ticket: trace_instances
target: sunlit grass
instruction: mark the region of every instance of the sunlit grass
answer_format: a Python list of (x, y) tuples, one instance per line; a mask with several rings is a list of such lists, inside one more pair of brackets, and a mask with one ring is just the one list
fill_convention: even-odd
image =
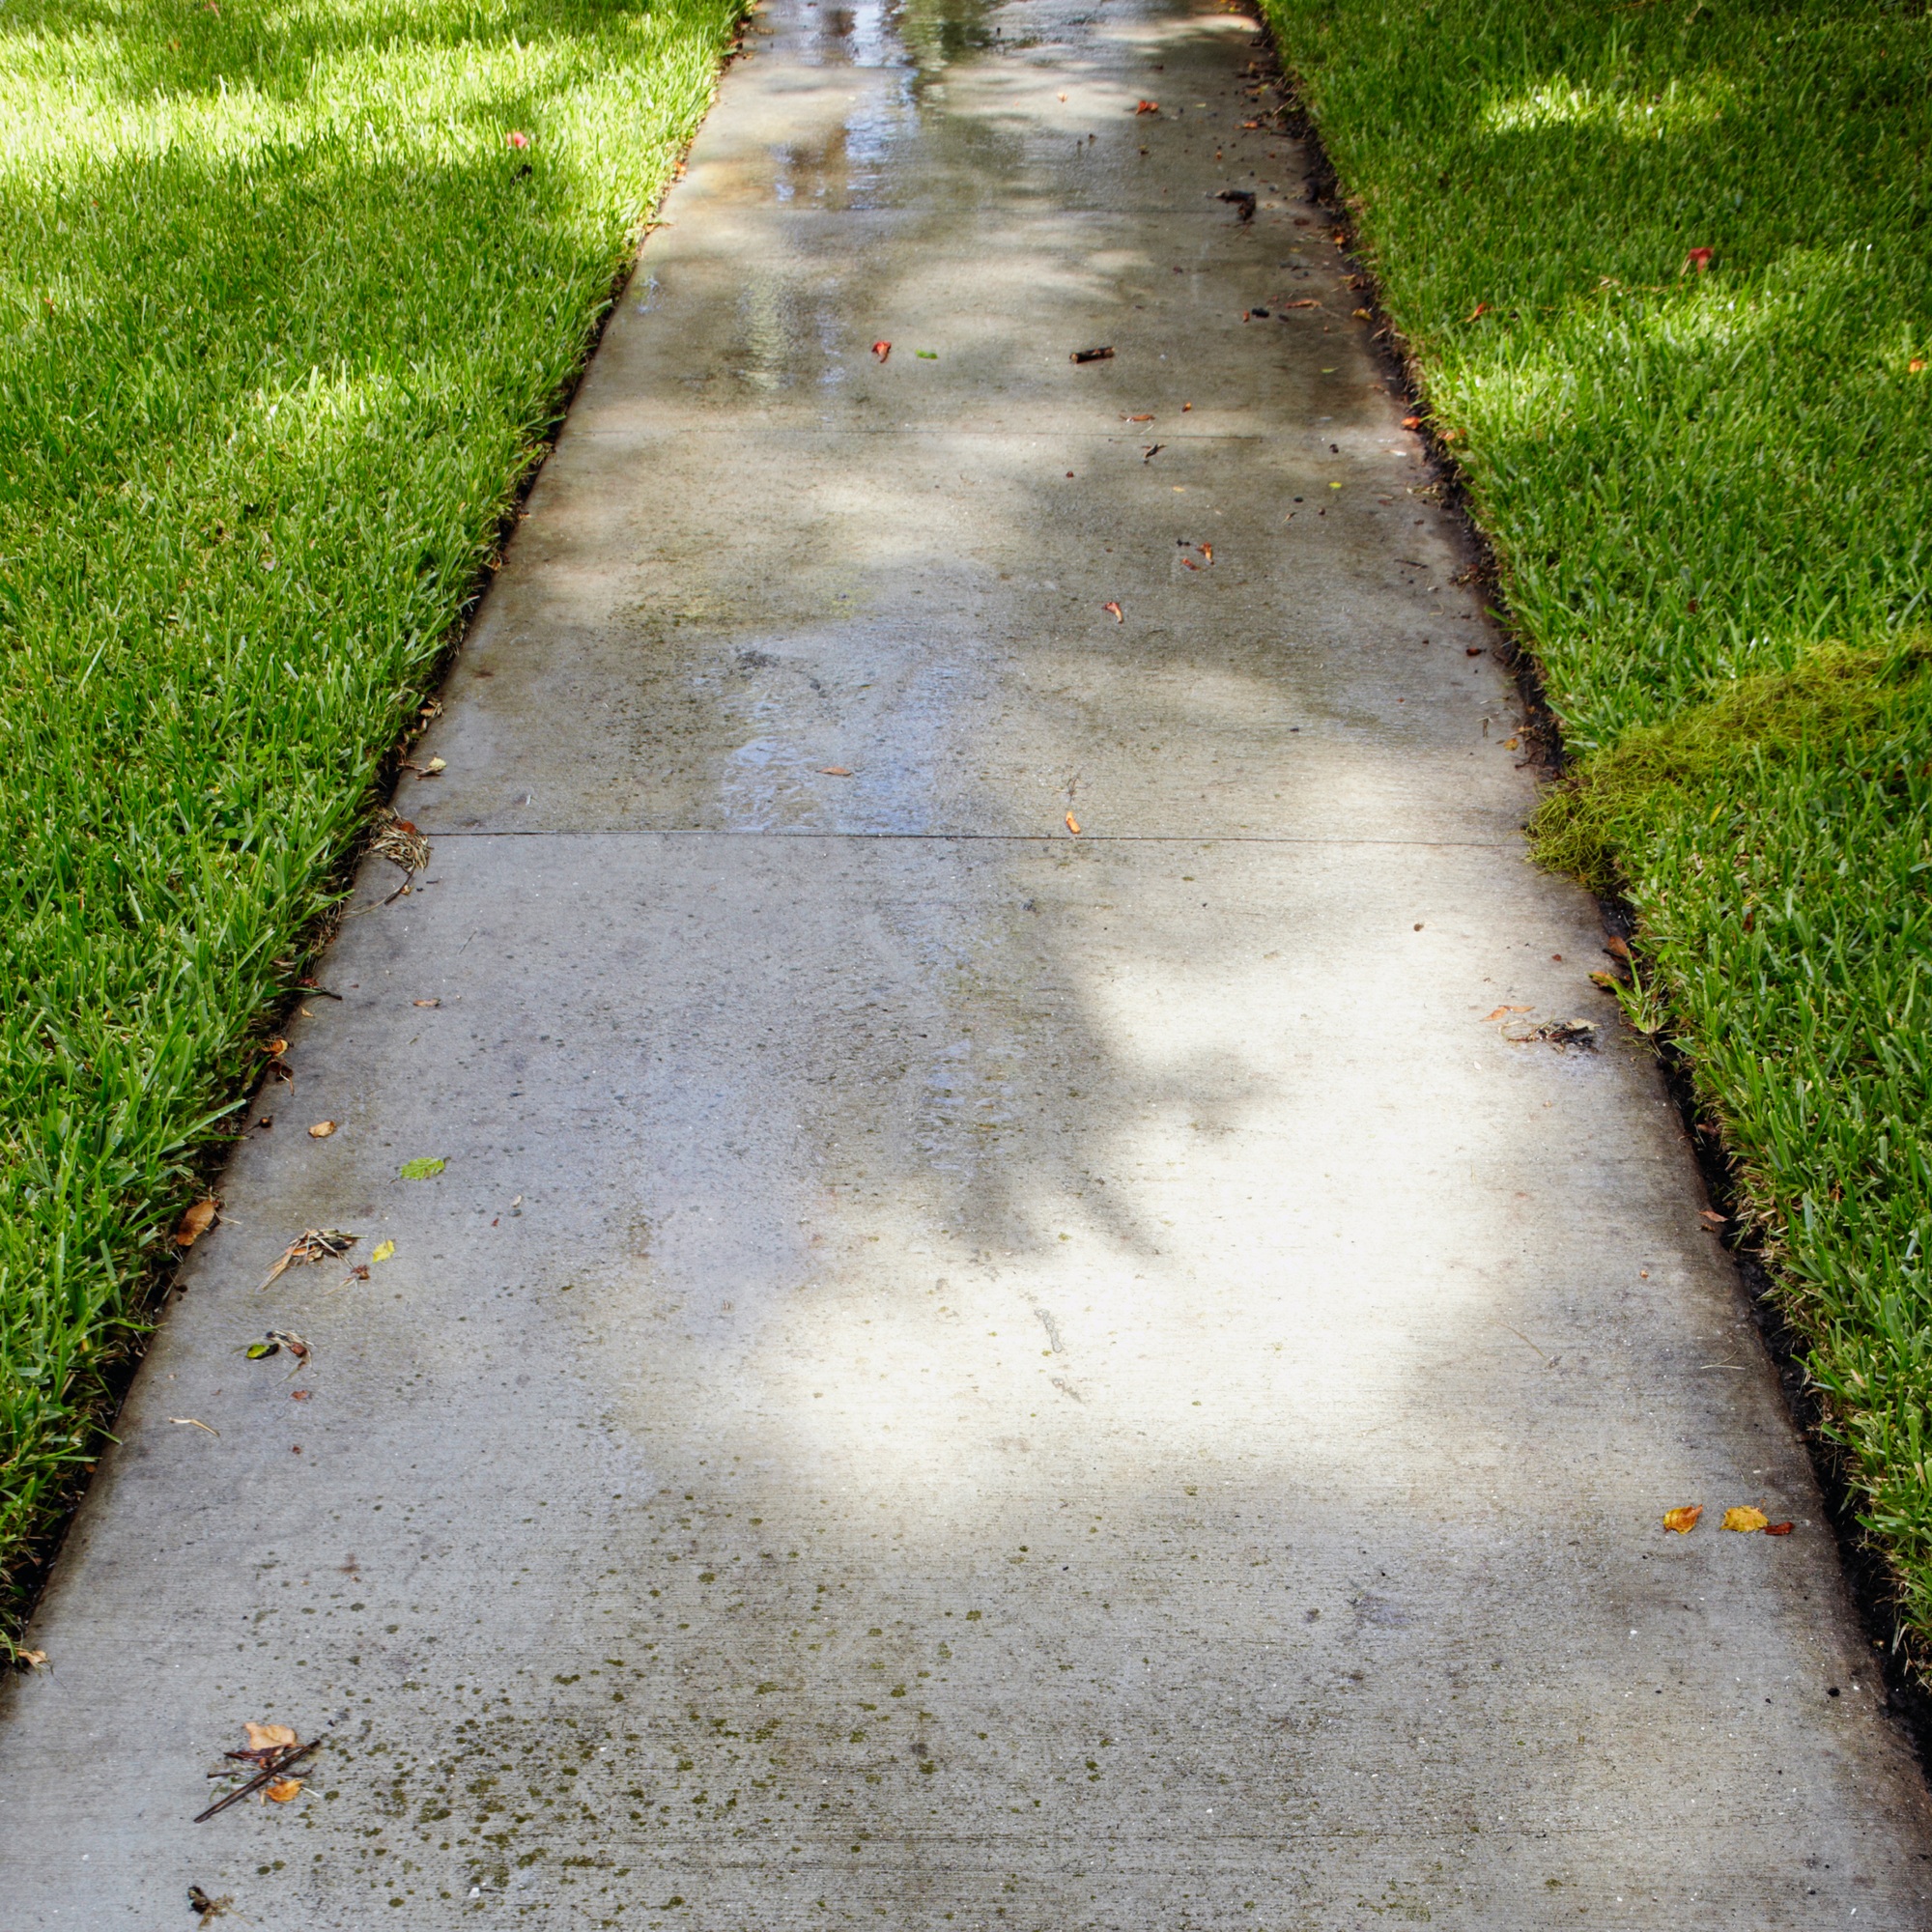
[(247, 1080), (250, 1031), (300, 973), (294, 950), (370, 801), (371, 782), (477, 583), (517, 484), (538, 453), (637, 234), (707, 100), (736, 0), (366, 0), (282, 7), (233, 0), (16, 0), (0, 18), (0, 1559), (14, 1603), (30, 1580), (18, 1553), (97, 1449), (102, 1381), (139, 1321), (141, 1285), (182, 1205), (188, 1161)]
[(1907, 1622), (1932, 1661), (1932, 18), (1897, 5), (1766, 0), (1561, 0), (1533, 11), (1487, 0), (1269, 0), (1282, 43), (1360, 218), (1389, 312), (1406, 336), (1502, 566), (1510, 620), (1539, 661), (1579, 774), (1540, 819), (1545, 855), (1631, 896), (1704, 1103), (1737, 1158), (1742, 1206), (1760, 1230), (1861, 1496), (1863, 1521), (1894, 1558)]

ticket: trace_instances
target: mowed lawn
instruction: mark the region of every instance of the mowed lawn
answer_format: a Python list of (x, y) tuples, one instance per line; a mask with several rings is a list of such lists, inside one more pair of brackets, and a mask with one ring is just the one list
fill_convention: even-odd
[(1339, 174), (1383, 293), (1500, 562), (1507, 620), (1540, 666), (1577, 774), (1538, 822), (1545, 858), (1628, 895), (1640, 919), (1638, 1018), (1668, 1013), (1707, 1113), (1736, 1156), (1739, 1214), (1763, 1243), (1844, 1458), (1864, 1524), (1894, 1564), (1906, 1640), (1932, 1661), (1932, 15), (1891, 0), (1267, 0), (1281, 48)]
[(54, 1520), (100, 1445), (104, 1393), (131, 1343), (190, 1185), (190, 1163), (223, 1132), (218, 1112), (247, 1091), (266, 1022), (306, 969), (299, 952), (371, 804), (380, 765), (416, 712), (647, 216), (706, 104), (739, 8), (728, 0), (13, 0), (0, 18), (0, 1643), (37, 1577), (31, 1540)]

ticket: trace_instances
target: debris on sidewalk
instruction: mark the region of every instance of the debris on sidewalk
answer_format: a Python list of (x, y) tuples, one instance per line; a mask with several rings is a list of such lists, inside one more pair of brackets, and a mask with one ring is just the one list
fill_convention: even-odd
[(183, 1416), (172, 1416), (167, 1419), (171, 1424), (179, 1426), (189, 1426), (208, 1434), (218, 1440), (220, 1432), (197, 1418)]
[(1235, 205), (1238, 219), (1242, 223), (1253, 221), (1256, 210), (1257, 198), (1254, 191), (1231, 188), (1220, 191), (1216, 199)]
[(320, 1140), (329, 1137), (336, 1132), (338, 1124), (334, 1120), (324, 1120), (311, 1124), (307, 1130), (309, 1137)]
[(879, 362), (884, 363), (889, 357), (892, 346), (890, 341), (882, 339), (873, 342), (871, 346), (871, 352)]
[(417, 1180), (433, 1178), (445, 1170), (446, 1162), (442, 1157), (419, 1156), (404, 1162), (399, 1169), (399, 1177), (406, 1180)]
[(1110, 600), (1103, 604), (1102, 608), (1113, 616), (1117, 623), (1123, 623), (1123, 611), (1118, 601)]
[(312, 1360), (312, 1350), (302, 1337), (293, 1332), (276, 1329), (268, 1331), (262, 1340), (249, 1345), (246, 1350), (247, 1360), (264, 1359), (284, 1351), (296, 1358), (298, 1371)]
[(232, 1894), (224, 1894), (218, 1897), (212, 1897), (198, 1885), (190, 1884), (187, 1889), (187, 1897), (191, 1911), (205, 1920), (223, 1916), (227, 1908), (234, 1903)]
[(1593, 1051), (1598, 1043), (1598, 1030), (1592, 1023), (1578, 1019), (1554, 1019), (1536, 1024), (1520, 1035), (1505, 1031), (1503, 1037), (1515, 1044), (1547, 1043), (1562, 1049), (1574, 1046)]
[[(288, 1726), (248, 1722), (243, 1725), (248, 1742), (244, 1748), (223, 1752), (226, 1759), (257, 1767), (256, 1774), (197, 1815), (192, 1822), (203, 1823), (244, 1799), (259, 1793), (266, 1799), (282, 1804), (292, 1801), (303, 1788), (304, 1779), (288, 1776), (291, 1768), (320, 1747), (320, 1738), (300, 1745), (296, 1732)], [(233, 1773), (217, 1770), (209, 1774), (211, 1777), (233, 1776)]]
[(1724, 1529), (1739, 1533), (1749, 1533), (1766, 1530), (1770, 1520), (1762, 1510), (1748, 1506), (1727, 1508), (1721, 1525)]
[(1703, 1513), (1703, 1505), (1675, 1507), (1665, 1512), (1662, 1518), (1662, 1523), (1665, 1529), (1680, 1535), (1687, 1535), (1695, 1527)]
[(261, 1285), (265, 1290), (292, 1266), (342, 1256), (358, 1238), (356, 1235), (337, 1229), (311, 1229), (306, 1230), (290, 1243)]
[(372, 854), (387, 860), (404, 871), (403, 883), (384, 903), (389, 903), (409, 891), (411, 879), (427, 866), (432, 852), (431, 845), (412, 822), (384, 808), (378, 815), (380, 828), (369, 848)]
[(174, 1237), (175, 1243), (179, 1248), (187, 1249), (213, 1224), (220, 1205), (217, 1198), (211, 1196), (194, 1203), (185, 1210)]
[(1115, 357), (1115, 349), (1111, 346), (1105, 346), (1073, 352), (1070, 356), (1070, 360), (1077, 364), (1089, 363)]

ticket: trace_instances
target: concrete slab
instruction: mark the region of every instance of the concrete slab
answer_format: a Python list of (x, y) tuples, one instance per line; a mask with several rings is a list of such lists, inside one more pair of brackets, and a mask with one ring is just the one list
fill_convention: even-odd
[[(1098, 1928), (1923, 1926), (1931, 1836), (1921, 1777), (1868, 1672), (1812, 1482), (1651, 1063), (1605, 1023), (1594, 906), (1523, 862), (1530, 784), (1456, 543), (1347, 319), (1240, 325), (1225, 313), (1301, 181), (1290, 144), (1271, 142), (1284, 202), (1245, 231), (1213, 203), (1158, 314), (1132, 294), (1233, 158), (1267, 160), (1236, 98), (1251, 25), (1174, 0), (911, 15), (784, 2), (756, 59), (733, 72), (464, 654), (432, 745), (449, 770), (405, 795), (436, 856), (408, 898), (371, 868), (274, 1094), (143, 1373), (35, 1628), (53, 1666), (0, 1692), (0, 1926), (167, 1924), (196, 1883), (249, 1925)], [(189, 1823), (245, 1719), (328, 1738), (300, 1798)], [(348, 1263), (263, 1277), (292, 1235), (331, 1225), (356, 1234)], [(1512, 1042), (1511, 1028), (1580, 1012), (1606, 1026), (1597, 1052)], [(1141, 347), (1094, 372), (1052, 359), (1089, 322)], [(1798, 1526), (1777, 1541), (1717, 1531), (1722, 1506), (1758, 1500)], [(882, 370), (869, 356), (882, 288), (915, 319)], [(242, 1353), (270, 1326), (308, 1338), (308, 1369)], [(1661, 1512), (1701, 1500), (1706, 1523), (1673, 1538)], [(936, 364), (909, 355), (957, 312)]]

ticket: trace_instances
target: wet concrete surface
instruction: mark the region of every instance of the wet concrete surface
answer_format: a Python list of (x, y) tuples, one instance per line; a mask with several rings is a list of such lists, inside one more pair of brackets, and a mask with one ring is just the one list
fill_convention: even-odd
[[(1242, 128), (1253, 21), (1176, 0), (901, 13), (785, 3), (764, 13), (645, 253), (455, 672), (428, 747), (448, 768), (398, 801), (435, 845), (413, 893), (372, 865), (275, 1089), (138, 1382), (34, 1629), (52, 1663), (0, 1700), (0, 1927), (186, 1923), (191, 1883), (254, 1926), (1109, 1928), (1926, 1925), (1926, 1795), (1866, 1662), (1815, 1490), (1653, 1065), (1609, 1023), (1595, 906), (1525, 862), (1517, 703), (1366, 335), (1294, 142)], [(245, 1719), (327, 1737), (300, 1798), (189, 1823)], [(354, 1231), (350, 1257), (262, 1278), (306, 1227)], [(1581, 1012), (1604, 1030), (1596, 1052), (1515, 1043), (1509, 1034)], [(1760, 1502), (1797, 1527), (1778, 1541), (1716, 1529), (1726, 1504)], [(242, 1353), (269, 1327), (305, 1336), (309, 1367)], [(1687, 1539), (1661, 1513), (1705, 1503)]]

